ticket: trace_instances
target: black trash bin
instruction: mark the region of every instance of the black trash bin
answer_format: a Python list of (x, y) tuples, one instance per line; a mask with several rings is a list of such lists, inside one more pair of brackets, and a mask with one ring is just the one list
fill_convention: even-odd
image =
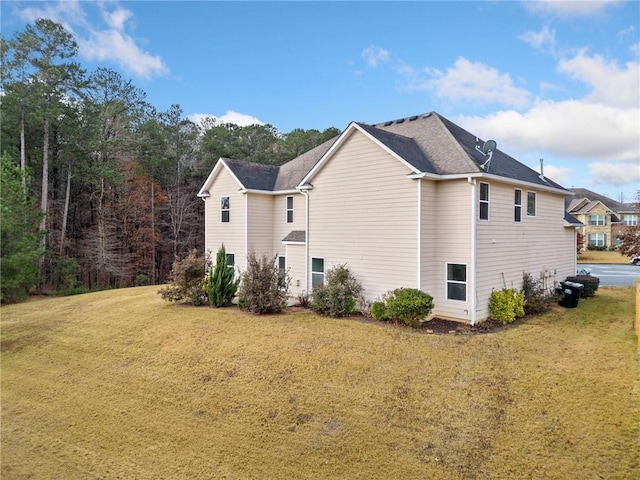
[(566, 308), (576, 308), (581, 295), (581, 291), (584, 287), (583, 284), (568, 281), (560, 282), (561, 288), (559, 292), (563, 294), (563, 298), (560, 300), (559, 305)]

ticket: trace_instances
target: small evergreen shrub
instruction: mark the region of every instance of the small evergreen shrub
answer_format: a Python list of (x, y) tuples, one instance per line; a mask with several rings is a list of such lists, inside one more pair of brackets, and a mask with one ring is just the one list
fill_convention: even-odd
[(386, 298), (384, 306), (384, 316), (389, 319), (396, 321), (415, 328), (420, 326), (426, 317), (430, 314), (433, 309), (434, 305), (432, 296), (420, 290), (412, 288), (398, 288), (389, 293)]
[(565, 281), (583, 284), (584, 288), (580, 292), (580, 298), (586, 298), (594, 296), (599, 287), (599, 278), (591, 275), (578, 275), (576, 276), (571, 276), (567, 277)]
[(523, 275), (523, 281), (522, 292), (525, 298), (524, 309), (525, 314), (531, 314), (542, 313), (549, 310), (555, 302), (555, 293), (547, 291), (543, 288), (543, 284), (541, 280), (533, 277), (530, 273), (525, 272)]
[(314, 288), (311, 298), (311, 307), (316, 311), (321, 314), (333, 317), (340, 317), (352, 314), (356, 312), (356, 302), (362, 290), (361, 286), (350, 272), (344, 263), (329, 270), (326, 275), (326, 283)]
[(188, 256), (181, 260), (176, 259), (172, 266), (170, 277), (170, 285), (158, 291), (162, 299), (166, 301), (180, 303), (191, 303), (196, 306), (204, 304), (207, 298), (207, 294), (204, 288), (205, 284), (205, 272), (208, 261), (206, 257), (197, 255), (195, 248)]
[(145, 274), (141, 273), (136, 276), (135, 282), (135, 286), (145, 286), (149, 285), (149, 276)]
[(516, 318), (524, 316), (525, 312), (524, 308), (525, 300), (525, 294), (512, 288), (504, 288), (501, 290), (493, 290), (490, 298), (489, 305), (490, 315), (493, 320), (498, 321), (505, 324), (512, 323)]
[(605, 246), (587, 245), (587, 250), (594, 251), (606, 251), (607, 249), (607, 247)]
[(372, 304), (371, 311), (371, 317), (376, 320), (380, 321), (389, 320), (388, 315), (387, 317), (385, 302), (383, 301), (376, 301)]
[(239, 280), (235, 279), (234, 269), (227, 265), (226, 254), (224, 243), (218, 251), (216, 257), (216, 263), (214, 268), (210, 268), (207, 280), (207, 292), (210, 305), (216, 307), (220, 307), (230, 305), (238, 287)]
[(290, 280), (287, 274), (283, 275), (272, 260), (265, 255), (259, 257), (252, 251), (247, 258), (247, 269), (241, 275), (239, 292), (238, 290), (239, 301), (238, 305), (243, 309), (255, 314), (261, 314), (278, 313), (284, 309), (286, 305)]

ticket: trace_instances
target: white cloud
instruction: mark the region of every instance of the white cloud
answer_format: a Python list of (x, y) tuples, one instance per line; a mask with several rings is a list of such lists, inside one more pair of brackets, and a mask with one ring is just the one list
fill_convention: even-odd
[[(126, 32), (127, 23), (133, 19), (133, 13), (112, 3), (89, 4), (71, 0), (25, 8), (19, 13), (22, 19), (31, 23), (38, 18), (47, 18), (62, 24), (67, 30), (73, 34), (78, 45), (79, 57), (94, 61), (113, 61), (126, 71), (142, 78), (149, 78), (156, 75), (167, 75), (170, 71), (160, 56), (150, 54), (141, 49), (134, 38)], [(96, 6), (101, 9), (101, 17), (107, 25), (105, 29), (90, 22), (86, 11), (87, 5)]]
[(567, 183), (570, 178), (572, 173), (572, 169), (567, 167), (559, 167), (554, 165), (548, 164), (544, 164), (544, 176), (551, 179), (557, 183), (562, 185)]
[(604, 11), (608, 8), (615, 5), (620, 2), (613, 0), (591, 0), (587, 1), (583, 0), (539, 0), (535, 1), (526, 1), (521, 3), (530, 11), (534, 13), (563, 17), (588, 16), (598, 14)]
[(514, 110), (500, 111), (485, 117), (460, 117), (459, 122), (467, 129), (487, 138), (493, 138), (520, 152), (535, 150), (547, 151), (559, 156), (599, 160), (640, 162), (640, 113), (637, 108), (621, 108), (571, 100), (559, 102), (539, 102), (527, 112), (523, 113)]
[(460, 56), (452, 67), (448, 68), (445, 73), (437, 69), (428, 68), (423, 71), (430, 78), (421, 78), (420, 74), (410, 66), (403, 65), (398, 72), (407, 78), (409, 83), (408, 88), (415, 90), (431, 90), (437, 96), (455, 103), (470, 101), (483, 104), (494, 103), (515, 107), (524, 107), (530, 103), (530, 93), (516, 86), (508, 73), (501, 73), (496, 69), (478, 62), (472, 62)]
[(528, 31), (523, 34), (519, 36), (519, 39), (529, 44), (535, 48), (540, 49), (546, 46), (553, 50), (555, 46), (555, 30), (551, 30), (545, 25), (540, 32)]
[(389, 52), (383, 48), (373, 45), (363, 50), (361, 54), (362, 57), (368, 65), (374, 68), (378, 66), (378, 64), (383, 63), (389, 60)]
[(218, 123), (231, 123), (242, 126), (256, 125), (254, 124), (264, 125), (264, 122), (253, 116), (229, 110), (223, 115), (218, 117), (216, 115), (200, 113), (196, 113), (188, 115), (188, 118), (193, 122), (199, 125), (208, 120), (212, 120)]
[(579, 80), (591, 86), (593, 90), (586, 99), (588, 101), (622, 107), (637, 107), (640, 103), (640, 62), (628, 62), (624, 68), (620, 68), (616, 61), (607, 61), (600, 55), (587, 56), (585, 52), (581, 52), (572, 59), (561, 61), (558, 67), (560, 71), (568, 74), (571, 78)]
[(588, 165), (591, 175), (594, 179), (594, 184), (610, 184), (616, 186), (626, 185), (635, 182), (640, 182), (640, 164), (600, 162), (595, 162)]

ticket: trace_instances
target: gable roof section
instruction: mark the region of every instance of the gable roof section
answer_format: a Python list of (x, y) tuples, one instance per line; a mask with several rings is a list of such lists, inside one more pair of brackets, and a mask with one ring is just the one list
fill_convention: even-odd
[(218, 175), (222, 169), (226, 169), (237, 183), (240, 188), (244, 188), (241, 182), (230, 167), (225, 163), (230, 159), (226, 159), (221, 157), (216, 164), (207, 178), (205, 182), (197, 195), (199, 197), (209, 197), (209, 189)]
[(591, 203), (587, 204), (583, 202), (575, 204), (571, 203), (567, 208), (568, 211), (574, 213), (582, 213), (591, 209), (595, 204), (592, 202), (601, 202), (606, 208), (612, 212), (621, 213), (635, 213), (633, 206), (628, 204), (622, 203), (605, 196), (584, 188), (571, 188), (568, 190), (574, 194), (574, 199), (583, 199)]
[(279, 167), (221, 158), (198, 195), (205, 196), (222, 161), (244, 189), (270, 193), (289, 191), (301, 188), (312, 179), (349, 137), (356, 131), (360, 132), (406, 166), (411, 174), (426, 176), (436, 179), (445, 179), (453, 176), (498, 177), (518, 183), (523, 183), (548, 189), (561, 193), (568, 192), (560, 185), (530, 168), (498, 149), (493, 152), (490, 163), (484, 168), (480, 168), (489, 158), (476, 148), (483, 141), (435, 112), (373, 125), (353, 122), (339, 135)]

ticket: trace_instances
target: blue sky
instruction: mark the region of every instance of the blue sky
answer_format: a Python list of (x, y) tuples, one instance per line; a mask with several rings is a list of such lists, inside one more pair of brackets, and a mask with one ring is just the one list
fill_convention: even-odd
[(149, 101), (161, 111), (176, 103), (195, 121), (205, 115), (240, 124), (269, 123), (284, 133), (296, 128), (345, 128), (350, 121), (377, 123), (434, 110), (482, 138), (497, 140), (498, 147), (536, 170), (544, 157), (545, 174), (565, 186), (588, 188), (618, 200), (632, 201), (640, 185), (640, 3), (611, 1), (377, 2), (219, 2), (105, 1), (1, 2), (2, 36), (9, 38), (39, 17), (51, 18), (65, 25), (75, 35), (80, 47), (80, 60), (88, 71), (103, 65), (115, 69), (147, 93)]

